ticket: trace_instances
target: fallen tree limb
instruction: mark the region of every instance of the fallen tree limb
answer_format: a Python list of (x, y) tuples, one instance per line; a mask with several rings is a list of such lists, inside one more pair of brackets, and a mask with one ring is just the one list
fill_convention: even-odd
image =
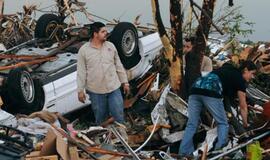
[(190, 0), (190, 3), (200, 10), (201, 10), (202, 13), (208, 18), (211, 23), (211, 25), (222, 35), (223, 35), (225, 34), (221, 31), (223, 30), (220, 30), (218, 26), (216, 26), (212, 20), (212, 19), (204, 9), (202, 8), (196, 3), (192, 0)]

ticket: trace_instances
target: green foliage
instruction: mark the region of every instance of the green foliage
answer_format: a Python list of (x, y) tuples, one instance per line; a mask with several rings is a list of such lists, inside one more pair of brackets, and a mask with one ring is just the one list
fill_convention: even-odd
[[(221, 25), (223, 32), (229, 36), (229, 41), (234, 40), (232, 44), (231, 49), (232, 53), (239, 53), (241, 50), (242, 49), (239, 43), (238, 38), (241, 37), (246, 37), (251, 34), (252, 34), (254, 30), (252, 29), (254, 24), (255, 23), (247, 21), (245, 17), (240, 12), (240, 7), (235, 7), (237, 8), (226, 8), (223, 16), (219, 21)], [(254, 42), (250, 41), (246, 41), (249, 43), (247, 44), (251, 44)]]
[(255, 43), (249, 39), (245, 41), (239, 41), (243, 44), (250, 45), (254, 45)]
[(242, 36), (247, 37), (248, 35), (253, 33), (253, 29), (252, 28), (254, 24), (255, 23), (246, 21), (245, 17), (238, 11), (237, 12), (237, 9), (235, 13), (230, 15), (222, 22), (222, 26), (223, 30), (225, 33), (229, 34), (229, 35), (231, 39), (235, 38), (239, 36)]

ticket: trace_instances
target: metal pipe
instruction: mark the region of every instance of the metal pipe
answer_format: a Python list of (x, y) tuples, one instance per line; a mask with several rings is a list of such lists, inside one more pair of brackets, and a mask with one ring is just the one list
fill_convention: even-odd
[(244, 147), (253, 142), (256, 140), (259, 140), (260, 138), (264, 138), (263, 137), (268, 135), (269, 133), (270, 135), (270, 131), (268, 131), (258, 136), (251, 139), (245, 143), (241, 144), (240, 144), (236, 147), (231, 149), (216, 156), (209, 159), (210, 160), (215, 160), (220, 158), (228, 154), (240, 149), (240, 148)]
[(138, 156), (127, 143), (118, 132), (116, 128), (113, 126), (111, 126), (112, 131), (117, 138), (119, 138), (119, 139), (126, 149), (130, 152), (134, 159), (139, 160), (141, 160)]
[(140, 147), (135, 150), (135, 152), (137, 152), (143, 148), (149, 141), (152, 137), (156, 129), (156, 127), (158, 123), (160, 115), (158, 115), (156, 121), (155, 121), (153, 129), (150, 135), (147, 139)]
[(177, 97), (187, 108), (188, 104), (188, 103), (179, 96), (176, 94), (170, 91), (169, 90), (170, 94), (171, 94), (175, 96), (177, 96)]
[(170, 155), (163, 151), (161, 151), (160, 150), (159, 155), (163, 160), (176, 160), (176, 159), (170, 156)]
[(10, 52), (15, 49), (19, 49), (24, 47), (26, 45), (31, 44), (37, 42), (37, 40), (38, 39), (34, 38), (30, 40), (20, 44), (9, 49), (3, 52), (0, 53), (2, 54), (6, 54)]

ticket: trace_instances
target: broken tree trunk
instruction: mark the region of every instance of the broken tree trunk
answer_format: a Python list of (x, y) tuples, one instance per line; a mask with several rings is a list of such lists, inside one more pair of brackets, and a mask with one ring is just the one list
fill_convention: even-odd
[[(200, 22), (196, 32), (197, 42), (197, 44), (195, 48), (198, 53), (203, 54), (205, 50), (208, 37), (212, 22), (213, 14), (216, 0), (204, 0), (203, 3), (200, 20)], [(200, 68), (199, 66), (198, 68)]]
[[(175, 54), (173, 55), (173, 59), (176, 57), (179, 61), (179, 65), (177, 71), (180, 72), (179, 78), (180, 78), (178, 82), (179, 82), (178, 85), (179, 87), (181, 86), (183, 74), (183, 67), (182, 63), (183, 51), (182, 25), (183, 19), (181, 8), (182, 4), (182, 0), (170, 0), (170, 17), (171, 29), (172, 45), (174, 46)], [(180, 88), (179, 89), (178, 91), (180, 91)]]
[[(201, 76), (201, 66), (203, 57), (206, 47), (209, 32), (211, 27), (213, 15), (213, 12), (215, 4), (215, 0), (203, 0), (203, 5), (201, 9), (201, 15), (199, 20), (199, 24), (196, 31), (196, 43), (192, 51), (189, 56), (191, 57), (186, 63), (185, 77), (186, 89), (185, 91), (188, 92), (188, 91), (197, 78)], [(191, 5), (192, 7), (194, 6), (199, 7), (192, 1), (194, 0), (190, 0)], [(193, 10), (195, 13), (194, 8)]]
[(0, 29), (1, 33), (3, 30), (2, 23), (3, 23), (2, 19), (3, 21), (4, 7), (4, 0), (0, 0)]
[(158, 0), (152, 0), (152, 7), (153, 17), (156, 25), (163, 45), (165, 49), (165, 57), (168, 61), (169, 64), (170, 82), (173, 92), (178, 93), (180, 89), (180, 85), (182, 80), (182, 27), (181, 5), (180, 0), (171, 0), (170, 3), (170, 13), (171, 11), (170, 18), (172, 26), (172, 41), (170, 41), (169, 37), (166, 32), (165, 28), (162, 21), (159, 8), (159, 4)]
[(3, 15), (4, 13), (4, 0), (0, 0), (0, 15)]

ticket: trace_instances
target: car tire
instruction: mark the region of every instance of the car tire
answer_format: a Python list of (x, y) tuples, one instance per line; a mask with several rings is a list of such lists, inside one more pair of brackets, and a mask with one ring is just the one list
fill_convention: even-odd
[[(35, 38), (49, 38), (52, 32), (53, 32), (57, 25), (62, 24), (62, 22), (58, 16), (54, 14), (43, 14), (38, 20), (36, 24), (35, 33), (34, 31)], [(57, 36), (60, 38), (62, 38), (64, 32), (62, 27), (57, 32)]]
[(138, 35), (137, 30), (133, 24), (128, 22), (121, 22), (116, 25), (111, 33), (109, 40), (113, 43), (118, 51), (119, 56), (123, 65), (126, 69), (129, 69), (133, 67), (138, 64), (141, 59), (141, 57), (139, 53), (138, 40)]
[(32, 79), (32, 78), (29, 72), (28, 72), (23, 68), (17, 68), (10, 71), (8, 76), (4, 90), (4, 92), (2, 95), (3, 100), (4, 104), (4, 109), (9, 112), (12, 113), (30, 114), (34, 112), (42, 110), (44, 102), (44, 94), (41, 85), (40, 81)]

